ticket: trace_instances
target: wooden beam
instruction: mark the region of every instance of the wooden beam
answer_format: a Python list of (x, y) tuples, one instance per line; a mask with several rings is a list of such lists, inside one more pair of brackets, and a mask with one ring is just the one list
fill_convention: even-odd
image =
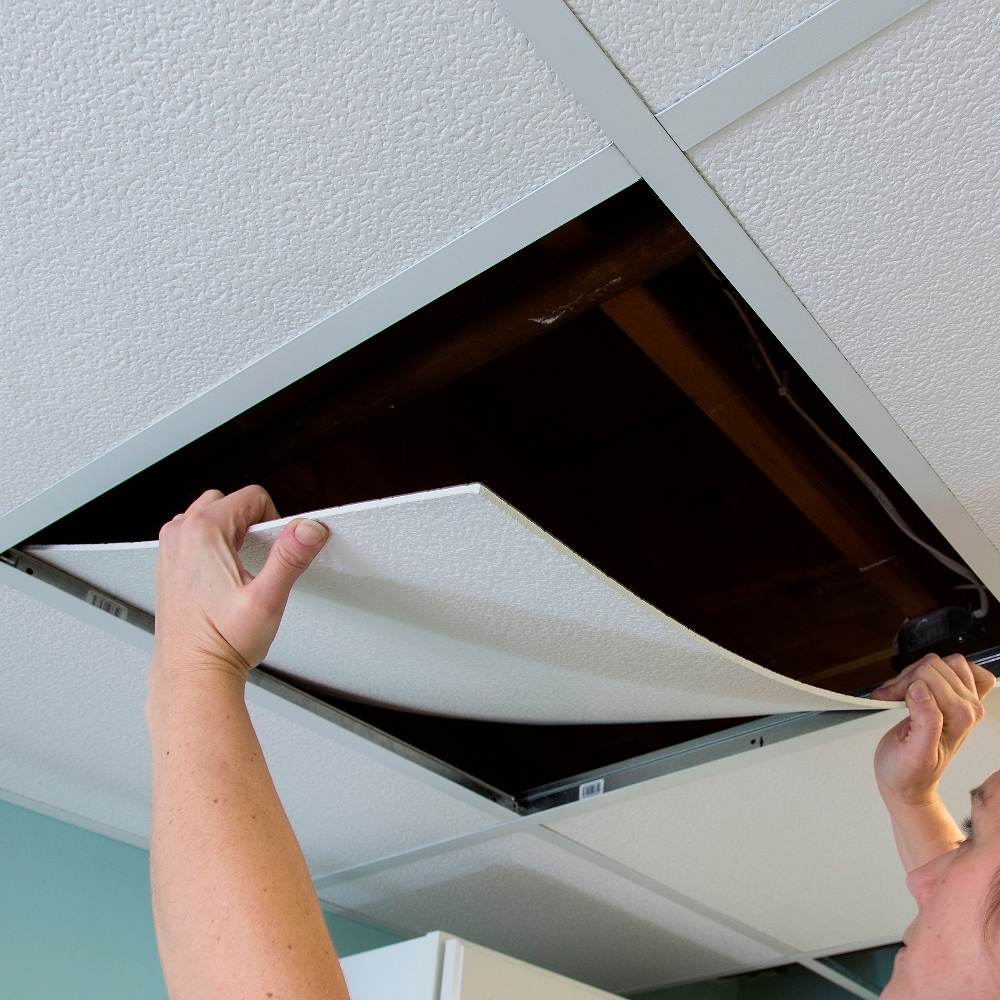
[[(897, 651), (892, 647), (887, 647), (861, 657), (829, 667), (825, 669), (796, 679), (809, 684), (822, 686), (831, 679), (883, 663), (888, 664)], [(887, 672), (885, 676), (890, 676)]]
[(307, 455), (319, 444), (390, 414), (398, 409), (464, 377), (601, 304), (607, 298), (685, 260), (697, 251), (696, 245), (673, 217), (668, 214), (628, 226), (609, 236), (577, 248), (520, 284), (476, 305), (472, 313), (429, 331), (409, 344), (301, 406), (292, 416), (265, 427), (253, 444), (253, 464), (259, 471), (273, 472), (290, 464), (290, 442), (299, 455)]
[(909, 618), (936, 607), (938, 602), (911, 574), (878, 530), (843, 498), (809, 459), (738, 387), (667, 308), (644, 286), (639, 285), (603, 302), (600, 309), (638, 345), (713, 422), (875, 586)]

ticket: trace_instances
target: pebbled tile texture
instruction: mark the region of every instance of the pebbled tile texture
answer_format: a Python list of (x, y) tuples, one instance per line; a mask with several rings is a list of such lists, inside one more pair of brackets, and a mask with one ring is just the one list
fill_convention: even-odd
[[(461, 717), (526, 722), (614, 722), (735, 717), (794, 711), (869, 709), (872, 703), (792, 681), (716, 646), (640, 600), (560, 544), (481, 485), (475, 484), (330, 509), (315, 514), (331, 528), (331, 539), (293, 589), (278, 634), (265, 660), (269, 666), (351, 697), (410, 710)], [(113, 595), (151, 612), (157, 543), (37, 547), (36, 555)], [(284, 521), (252, 528), (240, 553), (249, 571), (257, 574)]]
[(709, 977), (756, 965), (774, 964), (782, 955), (626, 879), (531, 834), (520, 833), (457, 849), (443, 855), (407, 863), (330, 887), (321, 894), (327, 901), (413, 933), (441, 929), (512, 956), (617, 994), (692, 978)]
[(696, 89), (825, 6), (831, 0), (566, 0), (653, 111), (657, 113)]
[(402, 0), (389, 4), (339, 0), (328, 3), (146, 2), (115, 9), (81, 3), (45, 4), (11, 0), (0, 23), (3, 116), (0, 126), (0, 297), (4, 304), (0, 511), (11, 508), (213, 386), (606, 145), (603, 134), (489, 0)]
[[(148, 837), (149, 795), (149, 755), (144, 713), (147, 655), (98, 630), (0, 583), (0, 675), (4, 680), (4, 694), (0, 702), (0, 788), (139, 837)], [(494, 824), (492, 816), (257, 706), (250, 711), (279, 793), (315, 876)]]
[(1000, 411), (995, 390), (1000, 380), (1000, 227), (1000, 153), (996, 125), (1000, 107), (1000, 8), (990, 0), (937, 0), (691, 151), (694, 162), (936, 471), (995, 543), (1000, 544)]

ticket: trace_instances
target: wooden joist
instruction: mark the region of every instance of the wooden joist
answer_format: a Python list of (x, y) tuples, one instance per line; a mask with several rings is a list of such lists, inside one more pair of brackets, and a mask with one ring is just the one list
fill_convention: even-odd
[(601, 310), (654, 361), (736, 446), (740, 448), (822, 533), (908, 618), (935, 608), (938, 602), (907, 569), (877, 528), (842, 498), (813, 462), (774, 424), (714, 361), (679, 321), (644, 285), (638, 285), (602, 303)]

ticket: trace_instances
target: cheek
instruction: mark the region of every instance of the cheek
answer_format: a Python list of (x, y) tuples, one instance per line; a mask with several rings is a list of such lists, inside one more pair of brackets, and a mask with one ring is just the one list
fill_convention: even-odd
[[(894, 990), (887, 996), (919, 1000), (975, 1000), (1000, 996), (997, 981), (999, 966), (991, 956), (984, 942), (981, 903), (994, 870), (957, 865), (943, 875), (931, 893), (909, 935), (910, 947), (897, 958), (893, 979)], [(1000, 961), (1000, 941), (996, 958)]]

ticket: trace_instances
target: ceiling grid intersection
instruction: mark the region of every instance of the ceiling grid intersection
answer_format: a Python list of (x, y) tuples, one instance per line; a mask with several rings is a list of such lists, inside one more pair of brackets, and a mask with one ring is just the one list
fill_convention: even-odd
[(1000, 552), (816, 320), (691, 161), (686, 156), (564, 0), (497, 0), (649, 185), (893, 475), (922, 508), (969, 565), (989, 587), (1000, 589)]

